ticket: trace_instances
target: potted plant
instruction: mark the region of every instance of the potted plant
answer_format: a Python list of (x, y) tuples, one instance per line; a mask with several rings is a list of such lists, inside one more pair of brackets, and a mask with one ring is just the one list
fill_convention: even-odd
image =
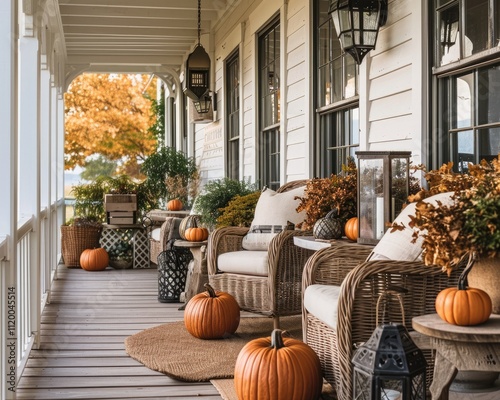
[(333, 174), (327, 178), (314, 178), (308, 181), (304, 194), (304, 197), (300, 198), (300, 202), (296, 212), (306, 211), (306, 218), (304, 222), (298, 225), (300, 229), (307, 230), (312, 230), (315, 224), (319, 219), (324, 217), (331, 211), (335, 209), (338, 210), (338, 218), (342, 219), (343, 225), (349, 219), (357, 215), (357, 171), (355, 161), (351, 157), (347, 164), (342, 166), (342, 173), (337, 175)]
[(206, 184), (201, 192), (196, 199), (195, 212), (200, 215), (201, 222), (212, 230), (217, 225), (217, 218), (221, 215), (223, 207), (226, 207), (233, 198), (238, 195), (240, 196), (249, 194), (255, 191), (255, 186), (244, 180), (240, 181), (228, 178), (224, 178), (211, 181)]
[[(483, 161), (476, 165), (470, 164), (467, 173), (457, 173), (452, 170), (453, 164), (449, 163), (436, 170), (427, 171), (424, 176), (429, 185), (429, 189), (423, 189), (415, 195), (410, 197), (410, 201), (417, 201), (415, 216), (411, 217), (410, 226), (415, 229), (414, 240), (420, 235), (423, 239), (422, 254), (424, 264), (437, 266), (448, 272), (469, 255), (475, 267), (467, 271), (469, 286), (480, 288), (486, 291), (493, 300), (493, 313), (500, 313), (500, 294), (497, 289), (500, 275), (496, 278), (491, 275), (500, 271), (500, 156), (490, 162)], [(444, 205), (440, 202), (435, 205), (420, 201), (429, 196), (445, 192), (453, 192), (450, 203)], [(479, 282), (484, 278), (485, 282)]]
[(188, 204), (194, 197), (197, 191), (199, 180), (199, 173), (195, 161), (192, 157), (188, 157), (182, 152), (170, 147), (161, 147), (158, 151), (147, 157), (141, 167), (141, 171), (146, 177), (143, 184), (156, 200), (155, 207), (151, 207), (150, 209), (161, 207), (165, 207), (166, 201), (177, 198), (184, 204)]

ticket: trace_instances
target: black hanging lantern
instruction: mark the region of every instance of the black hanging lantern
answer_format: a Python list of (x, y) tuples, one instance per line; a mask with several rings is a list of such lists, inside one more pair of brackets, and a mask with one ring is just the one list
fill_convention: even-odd
[(204, 114), (209, 112), (211, 107), (211, 104), (212, 100), (210, 95), (209, 93), (205, 95), (204, 95), (198, 100), (193, 100), (193, 104), (198, 114)]
[(375, 48), (379, 27), (383, 26), (386, 22), (388, 9), (387, 0), (331, 0), (329, 10), (332, 20), (343, 50), (351, 55), (359, 65), (364, 57), (369, 51)]
[(426, 369), (427, 363), (421, 350), (416, 346), (404, 325), (391, 323), (381, 325), (376, 328), (369, 340), (356, 351), (352, 360), (354, 367), (353, 386), (353, 399), (358, 400), (426, 400)]
[(186, 68), (184, 93), (195, 102), (198, 102), (204, 100), (209, 93), (210, 69), (210, 58), (203, 47), (200, 42), (201, 22), (201, 0), (198, 0), (198, 43), (195, 49), (188, 57), (186, 64)]

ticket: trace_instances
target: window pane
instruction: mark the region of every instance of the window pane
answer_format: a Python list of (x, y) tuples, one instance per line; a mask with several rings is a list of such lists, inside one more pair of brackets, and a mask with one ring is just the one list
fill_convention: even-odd
[(500, 121), (500, 66), (493, 67), (479, 70), (478, 75), (478, 98), (477, 102), (478, 122), (480, 124), (486, 124)]
[(464, 56), (466, 57), (480, 52), (489, 48), (488, 21), (488, 0), (465, 0), (465, 8), (464, 12), (465, 20), (465, 31)]
[(461, 172), (466, 172), (468, 169), (468, 163), (475, 163), (474, 150), (474, 138), (473, 131), (471, 130), (467, 131), (458, 132), (455, 136), (455, 140), (452, 140), (456, 149), (454, 153), (455, 155), (452, 160), (455, 165), (455, 169)]
[(460, 41), (458, 32), (459, 28), (459, 8), (458, 3), (453, 6), (441, 11), (439, 14), (439, 39), (440, 43), (438, 59), (439, 61), (438, 65), (444, 65), (456, 61), (460, 59)]
[(349, 56), (344, 58), (345, 62), (345, 92), (344, 97), (347, 99), (353, 97), (357, 95), (357, 65), (353, 57)]
[(319, 95), (318, 104), (320, 107), (331, 103), (331, 87), (330, 68), (330, 64), (327, 65), (319, 69), (319, 79), (318, 77), (319, 82), (318, 87), (319, 85), (319, 91), (318, 89)]
[(329, 50), (330, 39), (328, 25), (327, 23), (326, 25), (320, 28), (319, 31), (318, 55), (318, 62), (320, 67), (329, 62), (330, 61)]
[(489, 161), (497, 157), (500, 152), (500, 127), (489, 129), (483, 129), (479, 130), (478, 136), (479, 146), (479, 160), (485, 159)]
[(343, 99), (342, 94), (343, 94), (342, 87), (343, 89), (342, 62), (342, 58), (338, 58), (333, 61), (332, 65), (333, 69), (333, 95), (332, 102), (337, 102)]
[(459, 128), (464, 127), (468, 127), (472, 126), (473, 122), (473, 113), (472, 115), (473, 107), (473, 74), (468, 74), (457, 78), (456, 82), (455, 93), (456, 115), (456, 127)]

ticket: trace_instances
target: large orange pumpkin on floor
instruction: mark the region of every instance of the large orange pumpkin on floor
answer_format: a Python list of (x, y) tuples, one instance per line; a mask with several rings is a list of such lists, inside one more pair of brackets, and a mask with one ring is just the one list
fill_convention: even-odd
[(357, 241), (358, 235), (358, 218), (356, 217), (351, 217), (346, 223), (344, 228), (346, 237), (350, 240), (353, 241)]
[(106, 269), (109, 263), (109, 257), (107, 251), (103, 248), (95, 248), (93, 249), (87, 249), (83, 251), (80, 257), (80, 264), (83, 269), (89, 271), (100, 271)]
[(243, 347), (238, 356), (235, 364), (234, 383), (238, 399), (253, 400), (278, 400), (287, 399), (314, 400), (319, 398), (322, 390), (322, 376), (319, 358), (309, 346), (300, 340), (289, 338), (283, 338), (281, 330), (276, 329), (272, 332), (271, 337), (252, 340)]
[(454, 325), (465, 326), (471, 326), (480, 324), (488, 320), (492, 311), (492, 301), (488, 294), (481, 289), (466, 287), (465, 279), (459, 278), (458, 287), (453, 287), (442, 290), (437, 296), (435, 302), (436, 311), (442, 320)]
[(178, 211), (182, 210), (183, 206), (182, 202), (178, 199), (173, 199), (167, 202), (167, 210), (172, 211)]
[(199, 242), (203, 241), (207, 239), (209, 235), (208, 229), (207, 228), (197, 227), (192, 227), (194, 228), (189, 228), (185, 230), (184, 235), (186, 240), (194, 242)]
[(214, 290), (209, 284), (205, 284), (206, 291), (193, 296), (186, 305), (184, 315), (184, 321), (186, 328), (191, 335), (201, 339), (221, 339), (230, 335), (234, 334), (239, 325), (240, 317), (240, 308), (234, 297), (228, 293)]

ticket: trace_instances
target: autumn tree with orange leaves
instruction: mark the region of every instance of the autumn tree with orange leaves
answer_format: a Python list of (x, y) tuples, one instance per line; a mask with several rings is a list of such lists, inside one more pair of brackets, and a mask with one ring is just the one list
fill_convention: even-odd
[(82, 74), (71, 83), (65, 96), (65, 169), (72, 169), (77, 166), (85, 167), (89, 156), (101, 155), (110, 161), (118, 161), (118, 173), (127, 174), (133, 177), (139, 177), (139, 165), (149, 155), (155, 151), (157, 145), (157, 141), (153, 133), (148, 129), (154, 122), (151, 99), (156, 96), (156, 80), (149, 82), (149, 75), (89, 74)]

